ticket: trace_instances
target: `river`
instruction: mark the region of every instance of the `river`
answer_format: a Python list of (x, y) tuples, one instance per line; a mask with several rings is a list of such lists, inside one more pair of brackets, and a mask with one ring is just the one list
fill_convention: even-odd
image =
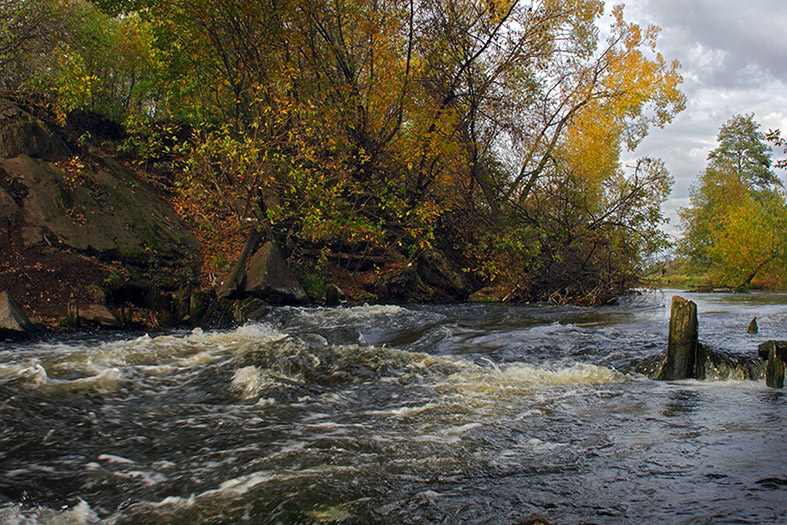
[[(787, 396), (756, 381), (733, 380), (656, 382), (628, 370), (631, 363), (665, 349), (670, 291), (623, 298), (617, 305), (599, 308), (516, 306), (478, 304), (274, 309), (265, 321), (228, 331), (185, 331), (162, 335), (97, 335), (21, 344), (0, 343), (0, 523), (29, 523), (521, 523), (539, 519), (555, 523), (783, 523), (787, 509)], [(681, 294), (698, 303), (701, 341), (727, 351), (751, 354), (766, 339), (787, 339), (787, 294)], [(745, 334), (753, 316), (758, 317), (759, 335)]]

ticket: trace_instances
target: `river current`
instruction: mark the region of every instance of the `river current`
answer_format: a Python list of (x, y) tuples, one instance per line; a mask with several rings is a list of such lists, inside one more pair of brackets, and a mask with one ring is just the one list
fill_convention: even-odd
[[(374, 306), (274, 309), (264, 321), (227, 331), (185, 331), (164, 335), (130, 334), (10, 344), (0, 342), (0, 523), (487, 523), (514, 524), (540, 519), (553, 523), (783, 523), (787, 512), (787, 395), (758, 381), (734, 380), (657, 382), (631, 371), (631, 363), (664, 351), (671, 291), (623, 298), (617, 305), (599, 308), (486, 305)], [(753, 354), (758, 344), (769, 339), (787, 340), (787, 294), (680, 294), (698, 303), (701, 341), (731, 353)], [(745, 334), (753, 316), (758, 316), (759, 335)]]

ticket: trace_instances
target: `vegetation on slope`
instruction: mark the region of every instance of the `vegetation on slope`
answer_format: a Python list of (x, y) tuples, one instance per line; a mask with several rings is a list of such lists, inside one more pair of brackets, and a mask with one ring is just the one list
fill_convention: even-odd
[(498, 298), (600, 304), (637, 284), (647, 258), (667, 246), (660, 206), (670, 191), (671, 179), (660, 160), (643, 158), (633, 166), (620, 166), (620, 153), (637, 145), (651, 126), (664, 126), (684, 107), (677, 64), (666, 61), (656, 50), (657, 28), (628, 24), (618, 6), (607, 38), (600, 39), (597, 23), (604, 7), (601, 0), (419, 0), (295, 0), (288, 2), (225, 0), (28, 0), (0, 3), (0, 87), (45, 97), (62, 123), (81, 124), (86, 140), (99, 140), (163, 188), (192, 225), (203, 246), (203, 280), (225, 273), (252, 227), (282, 247), (317, 294), (324, 283), (338, 278), (379, 296), (401, 287), (412, 298), (424, 292), (422, 272), (411, 282), (400, 277), (420, 261), (464, 275), (469, 289), (494, 285)]

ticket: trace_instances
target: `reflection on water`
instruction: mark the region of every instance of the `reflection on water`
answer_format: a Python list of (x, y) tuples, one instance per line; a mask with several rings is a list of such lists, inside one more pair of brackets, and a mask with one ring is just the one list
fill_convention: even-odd
[(698, 409), (700, 402), (699, 396), (697, 392), (686, 390), (678, 390), (669, 393), (663, 414), (667, 418), (686, 416), (690, 415)]
[[(697, 381), (655, 382), (628, 370), (627, 365), (664, 349), (669, 295), (652, 294), (600, 309), (463, 305), (441, 306), (372, 306), (328, 309), (284, 308), (274, 310), (267, 322), (224, 332), (190, 332), (107, 341), (57, 341), (0, 348), (0, 521), (15, 523), (290, 523), (516, 523), (539, 518), (558, 523), (726, 523), (779, 523), (787, 506), (784, 424), (787, 408), (785, 395), (754, 381)], [(752, 353), (763, 339), (787, 339), (785, 296), (694, 295), (700, 310), (700, 338), (730, 353)], [(760, 335), (744, 333), (753, 314), (760, 320)]]

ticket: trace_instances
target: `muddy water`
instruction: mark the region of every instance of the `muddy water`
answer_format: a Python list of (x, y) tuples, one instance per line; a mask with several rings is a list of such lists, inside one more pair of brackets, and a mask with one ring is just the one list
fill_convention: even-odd
[[(0, 523), (514, 523), (539, 517), (557, 523), (781, 523), (787, 510), (787, 397), (757, 381), (736, 380), (656, 382), (628, 370), (631, 362), (658, 353), (665, 346), (670, 293), (624, 298), (619, 305), (597, 309), (466, 305), (438, 306), (372, 306), (326, 309), (281, 308), (264, 321), (229, 331), (192, 331), (160, 336), (66, 340), (0, 346)], [(685, 295), (699, 303), (701, 340), (727, 352), (750, 354), (766, 339), (787, 339), (787, 295)], [(746, 335), (746, 326), (757, 315), (760, 334)]]

